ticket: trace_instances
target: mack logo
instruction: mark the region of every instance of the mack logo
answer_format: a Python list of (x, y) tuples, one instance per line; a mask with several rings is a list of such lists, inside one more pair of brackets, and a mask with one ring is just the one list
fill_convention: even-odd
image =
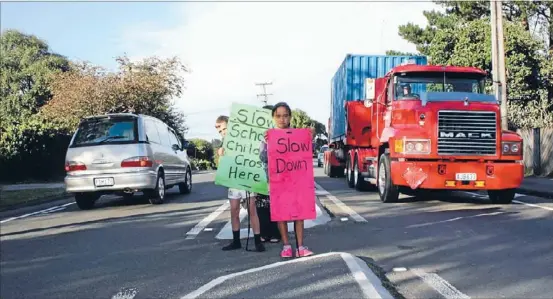
[(455, 132), (448, 132), (440, 131), (440, 136), (438, 137), (445, 138), (464, 138), (481, 139), (485, 139), (490, 138), (488, 139), (493, 139), (492, 133), (475, 133)]

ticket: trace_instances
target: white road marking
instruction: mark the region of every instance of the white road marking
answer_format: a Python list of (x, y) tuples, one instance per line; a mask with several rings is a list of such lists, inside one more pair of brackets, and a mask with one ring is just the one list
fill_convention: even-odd
[[(316, 205), (316, 219), (312, 220), (310, 219), (304, 221), (304, 229), (308, 229), (315, 226), (322, 225), (332, 220), (323, 208), (322, 210), (317, 203)], [(233, 238), (231, 221), (229, 220), (221, 230), (215, 237), (217, 239), (223, 239), (227, 240)], [(248, 237), (247, 223), (245, 223), (246, 228), (240, 228), (240, 238), (244, 239)], [(240, 214), (240, 223), (247, 217), (247, 210), (242, 208), (241, 207)], [(288, 232), (294, 232), (294, 226), (293, 222), (288, 222)], [(253, 229), (250, 228), (250, 237), (253, 236)]]
[[(231, 239), (233, 238), (232, 233), (232, 225), (230, 219), (216, 236), (215, 238), (218, 239)], [(239, 214), (240, 224), (247, 216), (247, 210), (241, 207), (240, 210)], [(248, 233), (246, 227), (245, 229), (241, 229), (240, 236), (240, 238), (246, 238)], [(250, 229), (250, 236), (253, 236), (253, 230)]]
[(223, 212), (227, 209), (229, 208), (230, 204), (228, 200), (224, 200), (226, 201), (218, 208), (209, 215), (207, 216), (202, 220), (193, 228), (188, 232), (185, 234), (187, 235), (186, 239), (193, 239), (207, 226)]
[[(551, 211), (553, 211), (553, 208), (543, 206), (535, 204), (533, 204), (517, 200), (513, 200), (514, 203), (520, 204), (532, 207), (539, 208)], [(487, 197), (489, 196), (480, 194), (469, 192), (462, 192), (471, 195), (475, 197), (484, 198), (489, 198)], [(529, 195), (520, 194), (516, 193), (515, 196), (515, 198), (527, 196)]]
[(553, 208), (542, 206), (525, 202), (524, 202), (517, 200), (513, 200), (514, 203), (516, 203), (528, 206), (539, 208), (551, 211), (553, 211)]
[(287, 261), (279, 262), (251, 269), (218, 277), (194, 291), (182, 297), (182, 299), (195, 298), (214, 288), (229, 279), (239, 276), (249, 274), (290, 264), (304, 262), (318, 258), (339, 255), (344, 261), (358, 284), (367, 298), (384, 299), (382, 298), (393, 299), (392, 295), (383, 287), (381, 282), (378, 278), (362, 260), (348, 253), (340, 252), (331, 252), (307, 257), (299, 258)]
[(494, 212), (490, 213), (485, 213), (476, 215), (460, 217), (457, 217), (445, 220), (420, 224), (412, 225), (405, 227), (408, 228), (414, 228), (428, 226), (436, 224), (451, 222), (463, 219), (467, 219), (472, 218), (486, 216), (492, 216), (497, 215), (504, 214), (507, 212)]
[(8, 218), (0, 221), (0, 224), (15, 220), (24, 218), (32, 216), (39, 214), (50, 213), (62, 210), (64, 210), (67, 206), (75, 204), (76, 203), (73, 202), (69, 203), (58, 206), (51, 207), (46, 209), (30, 213), (15, 217)]
[(327, 191), (321, 186), (317, 183), (315, 181), (315, 184), (316, 188), (327, 193), (325, 196), (330, 200), (332, 201), (346, 213), (350, 215), (355, 221), (360, 222), (367, 222), (367, 220), (361, 216), (356, 212), (333, 195), (331, 194)]
[(340, 255), (345, 262), (354, 278), (359, 285), (363, 292), (366, 298), (382, 298), (393, 299), (392, 295), (388, 291), (384, 289), (380, 280), (364, 262), (358, 258), (350, 254), (346, 253), (341, 253)]
[(125, 289), (120, 291), (111, 298), (113, 299), (133, 299), (136, 295), (138, 292), (137, 290), (133, 288), (128, 288), (130, 289)]
[(424, 282), (430, 286), (447, 299), (470, 299), (470, 297), (461, 292), (445, 280), (435, 273), (427, 273), (419, 269), (410, 269), (413, 273), (421, 278)]

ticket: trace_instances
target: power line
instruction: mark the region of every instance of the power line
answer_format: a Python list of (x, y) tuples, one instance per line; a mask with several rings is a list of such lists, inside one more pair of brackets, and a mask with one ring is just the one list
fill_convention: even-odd
[(262, 83), (255, 83), (256, 86), (262, 86), (263, 89), (263, 93), (261, 94), (257, 94), (257, 98), (261, 97), (260, 96), (264, 97), (264, 100), (262, 100), (265, 106), (266, 105), (268, 104), (268, 96), (274, 94), (267, 94), (266, 90), (266, 86), (268, 85), (272, 85), (272, 82), (264, 82)]

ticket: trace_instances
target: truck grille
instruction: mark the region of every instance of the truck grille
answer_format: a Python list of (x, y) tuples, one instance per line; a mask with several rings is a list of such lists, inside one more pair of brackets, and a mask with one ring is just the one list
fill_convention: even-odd
[(497, 116), (495, 112), (475, 111), (438, 111), (438, 155), (496, 155), (496, 147), (497, 123), (496, 118)]

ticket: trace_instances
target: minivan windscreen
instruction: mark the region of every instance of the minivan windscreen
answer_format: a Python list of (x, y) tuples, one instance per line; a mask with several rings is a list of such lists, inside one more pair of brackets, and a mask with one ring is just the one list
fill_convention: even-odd
[(125, 144), (137, 142), (137, 123), (135, 118), (130, 118), (126, 117), (122, 118), (114, 117), (96, 118), (83, 121), (80, 125), (78, 131), (72, 144), (72, 147), (87, 146), (106, 144)]

